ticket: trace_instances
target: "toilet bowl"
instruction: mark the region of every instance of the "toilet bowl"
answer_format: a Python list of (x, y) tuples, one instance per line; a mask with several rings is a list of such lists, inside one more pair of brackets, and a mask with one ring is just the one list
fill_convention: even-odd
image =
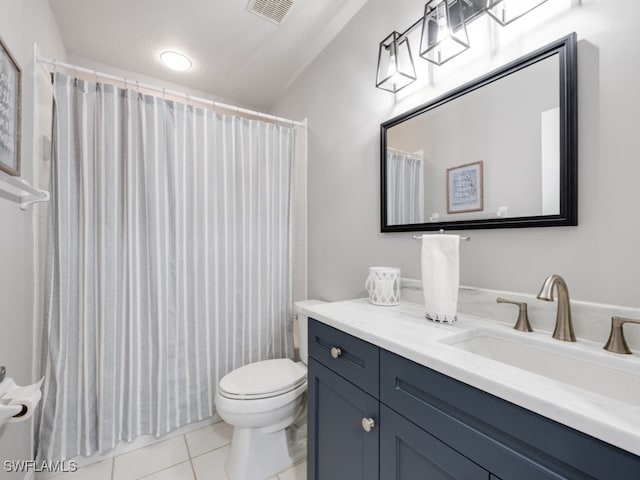
[[(297, 314), (301, 362), (294, 362), (289, 359), (271, 359), (245, 365), (227, 374), (220, 380), (215, 397), (215, 404), (218, 413), (223, 420), (234, 427), (231, 446), (225, 462), (227, 473), (230, 480), (262, 480), (295, 464), (306, 452), (302, 449), (293, 448), (292, 436), (299, 442), (299, 435), (294, 435), (292, 424), (306, 414), (307, 366), (307, 318)], [(299, 306), (320, 303), (316, 301), (296, 302), (296, 313)]]

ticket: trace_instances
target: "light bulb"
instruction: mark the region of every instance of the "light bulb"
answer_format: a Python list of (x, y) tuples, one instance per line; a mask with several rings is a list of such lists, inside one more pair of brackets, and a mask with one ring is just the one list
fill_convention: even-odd
[(390, 60), (387, 72), (387, 77), (391, 78), (395, 77), (398, 73), (397, 64), (397, 60), (395, 55), (391, 53)]
[(437, 34), (437, 38), (439, 42), (440, 42), (451, 36), (451, 32), (448, 26), (447, 20), (447, 16), (442, 13), (438, 18), (437, 23), (438, 27)]

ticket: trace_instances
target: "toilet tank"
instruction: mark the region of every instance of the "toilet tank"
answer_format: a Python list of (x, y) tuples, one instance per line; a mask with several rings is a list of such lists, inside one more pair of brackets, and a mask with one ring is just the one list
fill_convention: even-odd
[(297, 325), (300, 360), (306, 365), (308, 361), (308, 317), (299, 312), (300, 307), (322, 304), (326, 302), (318, 300), (304, 300), (306, 301), (294, 302), (294, 313), (297, 319)]

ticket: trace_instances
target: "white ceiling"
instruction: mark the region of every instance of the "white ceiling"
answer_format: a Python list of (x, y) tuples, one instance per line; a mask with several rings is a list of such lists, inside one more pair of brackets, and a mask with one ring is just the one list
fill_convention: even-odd
[[(151, 76), (247, 104), (262, 109), (270, 107), (281, 93), (328, 44), (368, 0), (296, 0), (288, 15), (279, 26), (246, 11), (248, 0), (48, 0), (59, 25), (67, 51), (71, 54), (126, 70)], [(194, 64), (189, 71), (181, 73), (170, 71), (160, 62), (159, 55), (163, 50), (174, 50), (186, 54)]]

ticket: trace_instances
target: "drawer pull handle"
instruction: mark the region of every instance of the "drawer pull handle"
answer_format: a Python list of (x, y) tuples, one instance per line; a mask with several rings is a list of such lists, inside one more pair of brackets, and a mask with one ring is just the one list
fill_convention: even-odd
[(342, 352), (340, 348), (338, 347), (332, 347), (330, 351), (331, 357), (335, 359), (339, 358), (342, 354)]
[(363, 418), (362, 421), (362, 427), (365, 432), (370, 432), (374, 429), (375, 425), (374, 419), (369, 417), (370, 418)]

